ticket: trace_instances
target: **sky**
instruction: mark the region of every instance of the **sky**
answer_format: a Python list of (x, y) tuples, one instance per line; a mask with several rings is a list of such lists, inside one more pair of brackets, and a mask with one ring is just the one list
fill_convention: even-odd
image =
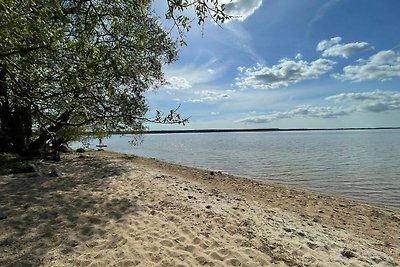
[[(150, 129), (281, 128), (387, 127), (400, 125), (400, 15), (400, 0), (222, 0), (226, 5), (226, 12), (236, 17), (220, 26), (208, 20), (203, 30), (195, 25), (184, 38), (188, 45), (179, 47), (179, 60), (164, 67), (167, 84), (146, 94), (151, 108), (149, 115), (158, 110), (167, 112), (178, 107), (180, 115), (191, 118), (186, 126), (150, 124)], [(166, 0), (156, 0), (153, 7), (161, 18), (166, 10)], [(168, 30), (168, 23), (161, 19)]]

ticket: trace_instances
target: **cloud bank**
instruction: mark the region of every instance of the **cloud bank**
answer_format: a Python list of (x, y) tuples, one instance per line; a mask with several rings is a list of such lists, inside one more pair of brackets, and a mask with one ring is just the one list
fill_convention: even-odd
[(299, 106), (289, 111), (281, 112), (275, 112), (267, 115), (247, 117), (239, 121), (241, 122), (250, 123), (269, 123), (273, 121), (298, 117), (329, 118), (336, 118), (342, 116), (349, 115), (350, 113), (363, 111), (372, 112), (380, 112), (396, 110), (400, 110), (400, 92), (392, 91), (385, 91), (377, 90), (372, 92), (350, 93), (343, 93), (336, 95), (330, 96), (324, 99), (340, 104), (339, 106), (317, 106), (305, 105)]
[(243, 88), (268, 89), (274, 89), (289, 86), (287, 85), (297, 83), (303, 80), (316, 79), (321, 75), (331, 70), (335, 62), (327, 59), (320, 59), (310, 62), (302, 60), (298, 60), (282, 59), (278, 64), (271, 67), (264, 66), (259, 64), (252, 68), (239, 67), (238, 70), (242, 73), (240, 77), (236, 78), (236, 85)]
[(278, 120), (291, 118), (298, 117), (303, 117), (326, 118), (334, 118), (338, 116), (348, 115), (348, 111), (341, 107), (337, 108), (338, 107), (322, 107), (303, 105), (295, 108), (295, 109), (285, 112), (275, 112), (271, 114), (262, 116), (249, 117), (239, 121), (241, 122), (248, 123), (267, 123)]
[(317, 51), (321, 51), (323, 57), (338, 57), (347, 58), (351, 55), (355, 53), (371, 49), (373, 49), (373, 47), (369, 44), (365, 42), (358, 42), (343, 44), (340, 43), (342, 39), (341, 37), (335, 37), (328, 40), (323, 40), (317, 44)]
[(372, 92), (350, 93), (343, 93), (333, 96), (327, 97), (326, 100), (328, 100), (342, 103), (346, 102), (352, 104), (356, 103), (358, 111), (381, 112), (400, 109), (400, 92), (392, 91), (385, 91), (377, 90)]
[(382, 81), (389, 80), (395, 77), (400, 77), (400, 54), (399, 54), (392, 50), (387, 50), (385, 51), (381, 51), (373, 55), (367, 60), (358, 60), (359, 65), (350, 65), (343, 68), (343, 74), (334, 74), (333, 77), (345, 81), (345, 80), (356, 81), (374, 80), (378, 80)]

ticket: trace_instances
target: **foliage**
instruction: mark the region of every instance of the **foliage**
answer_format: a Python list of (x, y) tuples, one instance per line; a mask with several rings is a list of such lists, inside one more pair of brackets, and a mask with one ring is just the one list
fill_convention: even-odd
[[(50, 141), (54, 142), (61, 139), (75, 139), (86, 131), (102, 134), (119, 131), (144, 132), (146, 122), (173, 123), (186, 123), (187, 119), (181, 118), (174, 109), (164, 117), (160, 111), (152, 118), (145, 117), (149, 109), (144, 93), (148, 90), (157, 88), (165, 82), (161, 67), (177, 59), (177, 44), (163, 28), (149, 10), (150, 1), (142, 0), (51, 0), (33, 1), (0, 0), (0, 23), (2, 27), (0, 34), (0, 130), (12, 149), (20, 154), (29, 151), (35, 151)], [(192, 7), (196, 10), (199, 24), (203, 23), (208, 14), (212, 14), (216, 21), (223, 22), (223, 8), (218, 7), (217, 1), (168, 1), (169, 8), (166, 16), (174, 21), (179, 29), (189, 29), (189, 22), (183, 15), (175, 16), (176, 12)]]
[[(181, 45), (186, 45), (186, 44), (183, 38), (186, 32), (190, 30), (194, 21), (196, 21), (204, 30), (204, 24), (207, 18), (209, 18), (219, 25), (219, 24), (223, 23), (232, 17), (225, 13), (225, 4), (220, 4), (218, 0), (204, 0), (200, 1), (196, 0), (167, 0), (168, 4), (168, 9), (165, 15), (166, 18), (173, 21), (174, 25), (178, 32), (181, 37), (180, 41)], [(194, 19), (189, 16), (185, 11), (191, 8), (195, 14)]]

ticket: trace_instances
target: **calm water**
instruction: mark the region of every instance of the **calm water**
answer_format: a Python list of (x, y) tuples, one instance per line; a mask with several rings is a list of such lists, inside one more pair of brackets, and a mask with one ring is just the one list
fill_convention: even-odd
[(135, 154), (187, 165), (211, 169), (221, 170), (234, 174), (254, 177), (304, 188), (321, 192), (327, 194), (334, 194), (375, 203), (400, 209), (400, 130), (374, 130), (370, 131), (327, 131), (305, 132), (221, 133), (186, 134), (145, 135), (143, 144), (136, 147), (128, 145), (129, 136), (120, 137), (114, 136), (105, 142), (108, 144), (108, 150)]

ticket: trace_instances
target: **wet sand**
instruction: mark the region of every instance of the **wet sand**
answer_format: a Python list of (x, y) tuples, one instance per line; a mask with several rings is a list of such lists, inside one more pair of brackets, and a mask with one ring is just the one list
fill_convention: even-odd
[[(71, 153), (63, 155), (61, 162), (42, 162), (36, 164), (40, 171), (36, 173), (0, 175), (0, 266), (400, 266), (400, 211), (387, 209), (354, 201), (234, 176), (215, 171), (197, 169), (139, 157), (115, 153), (97, 152)], [(55, 167), (62, 173), (58, 178), (48, 175)]]

